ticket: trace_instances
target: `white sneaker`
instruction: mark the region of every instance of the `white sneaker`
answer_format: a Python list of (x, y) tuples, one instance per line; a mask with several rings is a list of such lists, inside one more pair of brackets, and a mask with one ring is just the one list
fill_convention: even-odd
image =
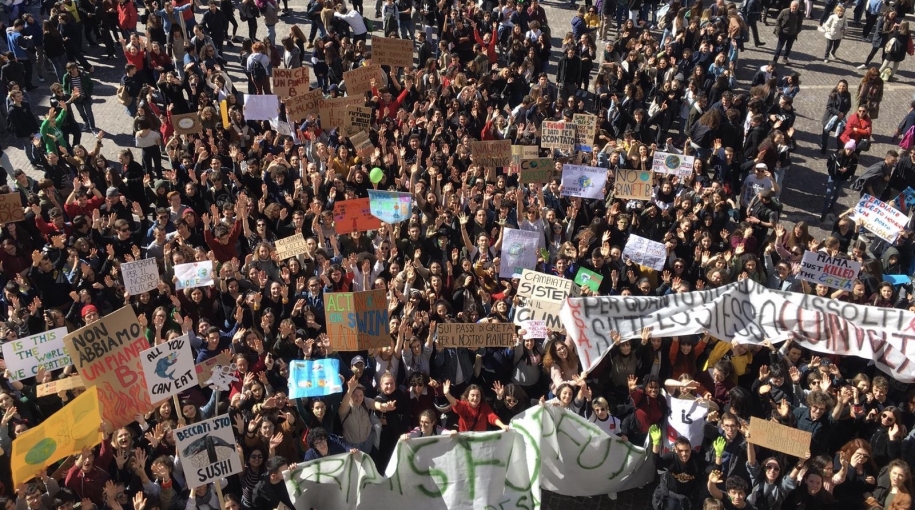
[(866, 64), (862, 64), (858, 66), (855, 68), (861, 70), (868, 68)]
[(618, 496), (616, 492), (611, 492), (613, 493), (608, 493), (608, 496), (610, 500), (614, 500), (614, 501), (618, 499)]
[(45, 82), (45, 81), (44, 77), (40, 76), (38, 78), (39, 82)]
[(824, 63), (828, 63), (831, 61), (829, 60), (831, 59), (827, 58), (823, 60)]

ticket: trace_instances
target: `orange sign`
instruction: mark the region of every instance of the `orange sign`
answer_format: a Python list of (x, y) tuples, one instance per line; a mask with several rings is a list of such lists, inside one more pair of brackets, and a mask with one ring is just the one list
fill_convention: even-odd
[(356, 199), (337, 202), (335, 203), (333, 212), (336, 232), (339, 234), (346, 234), (355, 231), (361, 231), (363, 232), (380, 228), (381, 221), (370, 214), (370, 203), (369, 198)]

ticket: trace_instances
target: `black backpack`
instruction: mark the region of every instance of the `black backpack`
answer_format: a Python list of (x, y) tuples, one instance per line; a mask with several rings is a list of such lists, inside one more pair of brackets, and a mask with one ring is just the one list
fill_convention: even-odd
[(267, 71), (259, 59), (254, 61), (253, 69), (251, 73), (252, 79), (255, 81), (259, 81), (267, 79)]

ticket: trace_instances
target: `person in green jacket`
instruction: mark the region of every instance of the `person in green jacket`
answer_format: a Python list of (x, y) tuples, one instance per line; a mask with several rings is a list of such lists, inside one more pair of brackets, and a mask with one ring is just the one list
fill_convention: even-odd
[(79, 93), (78, 98), (73, 103), (81, 117), (84, 123), (83, 130), (96, 134), (97, 130), (95, 123), (94, 115), (92, 111), (92, 96), (94, 84), (89, 74), (81, 71), (76, 63), (71, 62), (66, 65), (67, 72), (63, 77), (62, 86), (66, 94), (74, 95), (78, 89)]
[(67, 108), (62, 108), (57, 114), (52, 107), (43, 123), (40, 125), (40, 133), (47, 153), (52, 153), (59, 154), (60, 147), (65, 147), (69, 152), (70, 148), (66, 137), (58, 126), (62, 124), (65, 120), (67, 115)]

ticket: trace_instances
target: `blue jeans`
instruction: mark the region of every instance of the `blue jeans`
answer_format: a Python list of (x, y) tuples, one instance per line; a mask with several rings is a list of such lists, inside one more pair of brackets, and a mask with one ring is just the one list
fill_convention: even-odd
[(85, 128), (92, 131), (96, 130), (94, 115), (92, 111), (91, 98), (85, 98), (73, 103), (82, 118), (83, 122), (86, 124)]
[(401, 19), (399, 22), (399, 30), (402, 39), (414, 40), (414, 32), (415, 32), (412, 19)]
[(835, 205), (847, 180), (837, 180), (830, 176), (828, 177), (826, 192), (824, 197), (823, 214), (825, 214), (831, 210)]

